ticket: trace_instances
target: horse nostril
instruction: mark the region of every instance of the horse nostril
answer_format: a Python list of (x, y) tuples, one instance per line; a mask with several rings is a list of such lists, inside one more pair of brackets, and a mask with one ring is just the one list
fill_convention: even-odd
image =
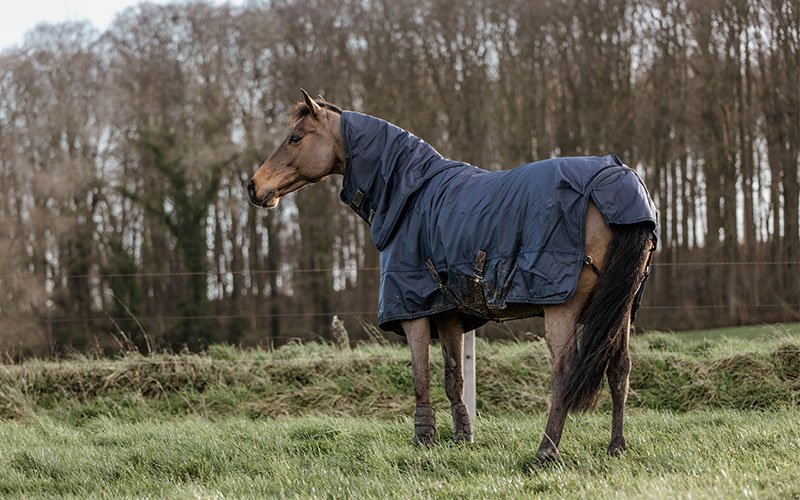
[(248, 182), (247, 186), (247, 190), (249, 195), (251, 199), (255, 199), (256, 192), (254, 179), (253, 181), (252, 179)]

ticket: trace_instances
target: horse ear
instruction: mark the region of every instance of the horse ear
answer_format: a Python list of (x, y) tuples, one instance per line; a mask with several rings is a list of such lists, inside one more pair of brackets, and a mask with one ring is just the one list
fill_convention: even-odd
[(314, 117), (315, 118), (319, 119), (321, 112), (321, 108), (317, 102), (312, 99), (305, 89), (300, 88), (301, 92), (303, 96), (305, 103)]

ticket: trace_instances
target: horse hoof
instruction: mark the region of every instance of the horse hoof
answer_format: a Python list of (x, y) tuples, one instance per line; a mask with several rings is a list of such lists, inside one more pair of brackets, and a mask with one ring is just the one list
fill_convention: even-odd
[(453, 442), (458, 445), (463, 444), (470, 444), (474, 442), (473, 436), (472, 434), (468, 434), (464, 435), (455, 434), (453, 437)]
[(431, 406), (416, 406), (414, 414), (414, 444), (417, 445), (429, 446), (433, 444), (435, 440), (435, 412)]
[(435, 437), (433, 433), (429, 433), (431, 434), (417, 435), (416, 433), (413, 439), (414, 446), (422, 446), (429, 447), (433, 445), (435, 441)]
[(556, 448), (549, 447), (542, 449), (540, 448), (537, 452), (537, 459), (542, 463), (549, 463), (557, 461), (561, 461), (561, 456)]
[(454, 441), (456, 443), (464, 442), (469, 443), (473, 443), (473, 428), (470, 415), (464, 403), (460, 403), (455, 405), (451, 406), (451, 412), (453, 421)]
[(607, 450), (607, 454), (611, 456), (618, 457), (624, 456), (627, 448), (626, 442), (624, 437), (618, 440), (615, 439), (611, 441)]

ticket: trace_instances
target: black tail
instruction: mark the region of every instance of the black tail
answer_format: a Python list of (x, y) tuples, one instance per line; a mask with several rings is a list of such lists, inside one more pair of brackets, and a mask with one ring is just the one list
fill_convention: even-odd
[(612, 355), (622, 347), (622, 329), (630, 312), (635, 295), (644, 277), (645, 263), (649, 255), (652, 227), (650, 223), (613, 226), (613, 238), (609, 245), (599, 277), (579, 316), (578, 323), (585, 325), (578, 337), (578, 349), (569, 369), (563, 393), (565, 406), (571, 411), (584, 411), (592, 409), (596, 404), (605, 372)]

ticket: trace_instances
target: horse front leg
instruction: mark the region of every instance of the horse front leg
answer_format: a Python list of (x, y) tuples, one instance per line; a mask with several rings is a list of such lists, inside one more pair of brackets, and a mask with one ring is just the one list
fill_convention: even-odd
[(552, 358), (552, 372), (551, 376), (552, 402), (543, 439), (537, 452), (537, 457), (541, 460), (552, 460), (560, 458), (558, 448), (569, 408), (564, 403), (564, 385), (569, 368), (576, 351), (576, 341), (575, 334), (577, 311), (567, 303), (559, 306), (552, 306), (545, 308), (545, 336)]
[(414, 414), (414, 444), (429, 446), (435, 441), (435, 413), (431, 405), (430, 396), (430, 373), (429, 362), (430, 328), (429, 318), (426, 317), (402, 322), (402, 326), (408, 342), (411, 352), (413, 383), (416, 404)]
[(473, 429), (470, 415), (464, 402), (464, 379), (463, 366), (464, 348), (463, 325), (459, 315), (455, 314), (437, 318), (436, 323), (441, 343), (444, 365), (444, 380), (446, 393), (451, 405), (454, 435), (453, 439), (455, 443), (473, 442)]
[(629, 375), (631, 368), (631, 360), (628, 345), (630, 330), (630, 318), (628, 318), (622, 331), (623, 339), (622, 344), (618, 352), (614, 353), (611, 358), (606, 372), (612, 398), (612, 431), (611, 438), (607, 453), (613, 456), (619, 456), (624, 454), (627, 447), (623, 431), (623, 416), (629, 388)]

